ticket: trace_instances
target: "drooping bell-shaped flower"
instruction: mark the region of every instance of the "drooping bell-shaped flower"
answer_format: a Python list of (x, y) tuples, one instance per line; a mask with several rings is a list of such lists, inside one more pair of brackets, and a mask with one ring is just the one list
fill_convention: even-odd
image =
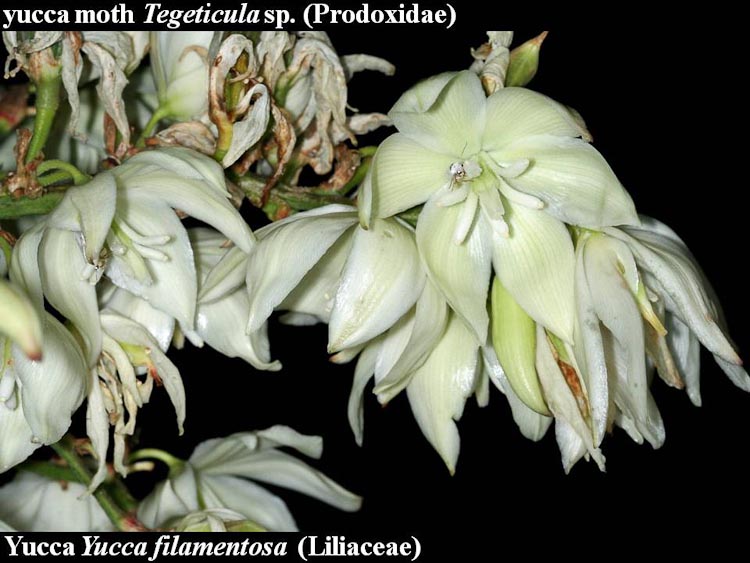
[(380, 145), (371, 173), (362, 190), (360, 207), (362, 223), (366, 226), (375, 218), (388, 217), (424, 203), (416, 228), (418, 249), (430, 277), (482, 345), (486, 342), (488, 321), (486, 303), (492, 269), (530, 317), (571, 343), (574, 325), (573, 294), (574, 251), (564, 223), (594, 227), (638, 223), (632, 202), (601, 155), (587, 142), (588, 133), (568, 109), (544, 96), (522, 88), (501, 88), (487, 98), (477, 75), (469, 71), (430, 78), (403, 95), (389, 114), (399, 131)]
[(265, 530), (258, 525), (248, 520), (241, 514), (232, 510), (221, 508), (212, 508), (189, 513), (189, 514), (179, 519), (173, 527), (176, 532), (257, 532)]
[(85, 342), (89, 365), (94, 365), (102, 347), (95, 285), (104, 273), (115, 284), (146, 300), (154, 307), (166, 313), (191, 330), (194, 325), (198, 282), (192, 249), (186, 231), (174, 209), (178, 209), (217, 228), (247, 253), (253, 244), (253, 235), (237, 211), (230, 203), (221, 166), (210, 158), (186, 149), (166, 148), (140, 153), (113, 170), (99, 174), (86, 184), (68, 189), (60, 204), (46, 219), (24, 234), (18, 241), (12, 271), (30, 293), (37, 292), (44, 295), (51, 305), (76, 325)]
[(274, 310), (291, 311), (284, 319), (291, 324), (329, 323), (329, 352), (336, 352), (362, 345), (389, 328), (413, 306), (422, 291), (425, 279), (418, 257), (412, 228), (396, 219), (378, 221), (367, 231), (358, 227), (356, 209), (345, 205), (329, 205), (311, 211), (300, 213), (267, 226), (257, 232), (259, 242), (247, 258), (232, 249), (224, 256), (207, 276), (202, 291), (202, 301), (208, 302), (239, 287), (245, 280), (249, 301), (248, 335), (261, 330)]
[[(257, 369), (275, 371), (282, 367), (278, 361), (271, 362), (268, 338), (265, 325), (248, 335), (245, 330), (250, 313), (250, 302), (246, 288), (238, 287), (217, 299), (199, 301), (196, 313), (195, 331), (184, 330), (186, 337), (196, 345), (201, 346), (205, 343), (228, 357), (240, 357)], [(196, 265), (200, 282), (199, 291), (203, 289), (207, 276), (228, 253), (230, 241), (219, 232), (203, 228), (190, 229), (189, 234), (196, 260)], [(232, 247), (236, 251), (242, 252), (238, 247)]]
[(13, 480), (0, 488), (0, 518), (18, 531), (31, 532), (91, 532), (114, 531), (113, 525), (95, 498), (86, 494), (86, 487), (78, 483), (56, 481), (28, 472), (19, 472)]
[(159, 107), (157, 111), (161, 116), (182, 120), (199, 120), (207, 117), (209, 72), (208, 50), (217, 32), (209, 31), (151, 31), (150, 44), (150, 53), (154, 78), (158, 90)]
[(320, 437), (303, 435), (285, 426), (275, 426), (262, 431), (239, 433), (223, 438), (209, 440), (198, 445), (189, 459), (172, 465), (168, 479), (157, 485), (156, 489), (140, 503), (138, 514), (141, 521), (151, 527), (162, 526), (199, 509), (229, 509), (269, 531), (297, 531), (296, 523), (283, 500), (254, 482), (257, 481), (297, 491), (342, 510), (355, 511), (360, 508), (361, 498), (348, 491), (314, 468), (277, 448), (288, 447), (316, 460), (322, 453), (322, 441)]
[(114, 447), (114, 469), (123, 475), (128, 473), (124, 462), (126, 437), (132, 435), (135, 429), (138, 410), (149, 401), (154, 385), (164, 387), (175, 409), (178, 429), (181, 435), (186, 414), (186, 400), (184, 387), (178, 369), (161, 350), (159, 345), (144, 327), (129, 319), (105, 310), (101, 314), (102, 340), (102, 353), (96, 367), (92, 370), (87, 409), (87, 431), (99, 463), (98, 470), (91, 483), (90, 490), (96, 489), (106, 475), (106, 462), (110, 439), (110, 426), (114, 427), (113, 437)]
[(48, 313), (41, 313), (41, 334), (44, 345), (42, 358), (30, 359), (20, 347), (4, 337), (0, 337), (0, 349), (2, 353), (2, 365), (0, 369), (0, 473), (5, 471), (24, 460), (42, 445), (54, 443), (60, 440), (71, 424), (71, 418), (85, 397), (88, 372), (84, 358), (79, 346), (72, 334), (58, 321)]

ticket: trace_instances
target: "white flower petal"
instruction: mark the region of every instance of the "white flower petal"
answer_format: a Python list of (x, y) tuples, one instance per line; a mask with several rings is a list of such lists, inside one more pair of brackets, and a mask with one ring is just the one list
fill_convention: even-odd
[(585, 242), (580, 241), (576, 250), (575, 293), (577, 312), (574, 352), (587, 390), (595, 444), (598, 448), (602, 441), (607, 427), (610, 400), (608, 386), (608, 373), (603, 345), (600, 321), (593, 301), (584, 263)]
[(357, 511), (361, 505), (361, 498), (348, 491), (320, 472), (307, 464), (290, 455), (274, 449), (267, 449), (255, 452), (250, 456), (242, 456), (235, 459), (228, 459), (215, 470), (205, 468), (202, 472), (202, 476), (214, 476), (218, 474), (239, 476), (290, 489), (312, 497), (345, 511)]
[(39, 223), (21, 236), (14, 247), (9, 270), (10, 280), (25, 290), (40, 315), (44, 309), (44, 298), (38, 256), (39, 248), (44, 232), (44, 223)]
[(566, 107), (543, 95), (528, 89), (516, 87), (501, 88), (488, 97), (486, 104), (486, 125), (483, 137), (482, 148), (486, 151), (493, 151), (501, 149), (525, 137), (545, 134), (570, 137), (585, 137), (586, 133), (575, 120)]
[(233, 292), (244, 284), (247, 268), (248, 255), (239, 247), (233, 247), (227, 251), (205, 277), (199, 289), (198, 298), (199, 303), (209, 303)]
[(421, 266), (413, 232), (394, 220), (381, 220), (373, 223), (368, 230), (356, 227), (350, 253), (341, 276), (329, 324), (329, 353), (363, 344), (386, 330), (408, 311), (417, 300), (425, 283), (425, 275)]
[(555, 418), (555, 435), (561, 455), (562, 462), (565, 473), (568, 474), (576, 463), (587, 454), (586, 445), (574, 428), (562, 418)]
[(187, 463), (177, 477), (171, 477), (156, 485), (153, 491), (139, 503), (137, 515), (140, 521), (145, 525), (151, 528), (160, 527), (199, 508), (195, 470)]
[(702, 402), (700, 391), (700, 343), (697, 338), (681, 320), (671, 313), (667, 313), (665, 325), (668, 331), (667, 342), (678, 370), (684, 381), (688, 395), (695, 406), (701, 406)]
[(381, 404), (385, 404), (402, 391), (408, 384), (415, 369), (422, 364), (442, 336), (448, 320), (448, 310), (445, 300), (431, 282), (427, 281), (423, 291), (415, 307), (414, 320), (408, 342), (396, 362), (386, 371), (379, 375), (374, 391), (378, 395), (378, 399)]
[(62, 200), (47, 219), (47, 226), (55, 228), (81, 232), (83, 236), (83, 245), (85, 254), (88, 262), (94, 264), (98, 261), (115, 212), (117, 189), (115, 179), (111, 173), (104, 172), (97, 175), (90, 181), (84, 185), (71, 187), (66, 191)]
[(469, 156), (477, 153), (481, 147), (481, 135), (484, 127), (486, 98), (482, 85), (477, 75), (469, 71), (463, 71), (450, 78), (427, 110), (423, 112), (390, 110), (389, 116), (400, 132), (413, 139), (426, 148), (455, 157)]
[(297, 314), (311, 315), (318, 322), (328, 323), (332, 312), (336, 293), (340, 278), (353, 241), (353, 237), (347, 236), (342, 236), (330, 247), (319, 261), (302, 279), (299, 283), (286, 297), (277, 308), (281, 310), (287, 310)]
[(349, 396), (347, 412), (349, 424), (354, 434), (357, 445), (362, 446), (363, 440), (364, 416), (364, 390), (375, 372), (375, 366), (378, 354), (380, 350), (380, 338), (378, 341), (370, 344), (363, 350), (357, 362), (354, 374), (351, 391)]
[(484, 371), (496, 387), (505, 395), (511, 409), (513, 418), (523, 436), (535, 442), (543, 438), (554, 419), (550, 416), (544, 416), (531, 409), (518, 398), (510, 384), (496, 356), (495, 352), (491, 346), (484, 346), (482, 350)]
[(88, 365), (93, 366), (98, 359), (101, 349), (101, 331), (95, 287), (86, 280), (81, 279), (81, 275), (87, 265), (77, 241), (77, 234), (67, 230), (48, 229), (45, 234), (39, 247), (39, 269), (44, 289), (44, 295), (52, 306), (75, 325), (84, 341)]
[[(621, 261), (611, 240), (604, 236), (598, 235), (588, 239), (584, 250), (583, 265), (590, 292), (591, 302), (598, 318), (613, 335), (625, 356), (623, 368), (616, 373), (609, 373), (610, 387), (612, 389), (612, 378), (616, 377), (618, 384), (613, 397), (623, 411), (640, 423), (647, 419), (647, 406), (648, 386), (646, 374), (644, 330), (642, 318), (634, 297), (624, 280), (620, 268)], [(613, 364), (608, 361), (607, 366), (611, 371)], [(621, 401), (626, 401), (626, 406), (618, 402), (618, 395)]]
[(510, 236), (506, 238), (493, 233), (494, 250), (493, 255), (494, 269), (503, 285), (528, 315), (567, 342), (572, 342), (575, 316), (574, 307), (574, 267), (575, 261), (572, 241), (563, 223), (539, 210), (530, 209), (520, 205), (506, 209), (505, 219), (510, 226)]
[(344, 211), (338, 206), (325, 215), (320, 207), (315, 213), (301, 213), (268, 226), (258, 232), (259, 241), (249, 259), (246, 281), (250, 304), (250, 316), (247, 327), (248, 332), (253, 332), (265, 323), (273, 311), (290, 293), (341, 235), (357, 222), (356, 212), (352, 210)]
[(109, 446), (109, 419), (100, 385), (98, 376), (95, 370), (91, 370), (89, 390), (87, 398), (86, 427), (87, 434), (97, 461), (97, 470), (87, 491), (92, 492), (103, 482), (107, 475), (107, 453)]
[(632, 200), (599, 152), (583, 140), (548, 135), (524, 138), (501, 150), (492, 152), (492, 157), (499, 162), (510, 162), (520, 159), (529, 159), (531, 163), (524, 173), (511, 181), (513, 187), (541, 199), (546, 204), (545, 210), (565, 223), (595, 228), (608, 225), (639, 224)]
[(200, 117), (207, 111), (208, 99), (208, 83), (209, 73), (207, 57), (208, 51), (216, 31), (170, 31), (151, 32), (150, 43), (151, 65), (161, 104), (168, 109), (173, 117), (186, 120)]
[(424, 147), (416, 141), (401, 133), (396, 133), (385, 140), (380, 146), (372, 165), (370, 196), (373, 217), (388, 217), (423, 203), (441, 187), (450, 183), (450, 165), (457, 160), (458, 156), (448, 156)]
[[(553, 354), (545, 330), (537, 324), (537, 372), (544, 392), (548, 407), (555, 416), (556, 421), (561, 419), (570, 426), (582, 441), (586, 449), (603, 472), (605, 460), (599, 449), (595, 446), (591, 430), (582, 415), (576, 398), (567, 383)], [(569, 435), (563, 434), (566, 439), (563, 441), (567, 464), (575, 458), (575, 449)]]
[(0, 277), (0, 335), (5, 335), (21, 348), (27, 356), (37, 359), (41, 357), (42, 352), (41, 348), (43, 338), (41, 322), (34, 305), (24, 291), (14, 283)]
[(224, 473), (226, 464), (237, 464), (241, 466), (247, 463), (252, 463), (252, 459), (256, 452), (287, 446), (294, 449), (311, 458), (320, 458), (322, 454), (323, 442), (321, 437), (302, 434), (289, 427), (281, 425), (277, 425), (258, 431), (236, 433), (226, 437), (213, 439), (202, 442), (195, 449), (190, 458), (190, 463), (204, 474), (219, 474)]
[(249, 149), (260, 140), (266, 131), (269, 122), (271, 102), (268, 90), (264, 84), (256, 84), (247, 91), (240, 105), (248, 103), (251, 98), (255, 97), (251, 107), (243, 117), (232, 125), (232, 138), (230, 147), (222, 160), (222, 164), (226, 169), (235, 162)]
[(151, 280), (150, 284), (142, 283), (137, 279), (123, 273), (124, 268), (119, 267), (130, 252), (138, 252), (134, 249), (127, 249), (125, 257), (113, 256), (108, 265), (107, 275), (116, 285), (133, 293), (149, 302), (152, 306), (170, 315), (189, 329), (193, 328), (196, 304), (197, 284), (193, 252), (186, 232), (179, 218), (166, 205), (140, 197), (129, 197), (127, 203), (121, 203), (125, 209), (122, 215), (118, 214), (129, 226), (142, 235), (164, 235), (169, 237), (168, 242), (154, 249), (166, 256), (167, 260), (151, 259), (144, 257)]
[(466, 400), (475, 390), (476, 378), (479, 367), (478, 358), (479, 347), (474, 336), (457, 316), (451, 315), (445, 332), (432, 353), (415, 372), (407, 388), (407, 394), (414, 415), (424, 435), (440, 455), (451, 473), (454, 474), (460, 448), (460, 438), (455, 422), (461, 418)]
[(433, 104), (438, 96), (445, 86), (457, 73), (455, 72), (445, 72), (420, 81), (402, 95), (390, 110), (392, 112), (423, 112), (428, 110)]
[(604, 345), (609, 373), (609, 385), (614, 402), (626, 417), (631, 420), (640, 435), (644, 437), (654, 448), (659, 448), (665, 441), (665, 431), (663, 422), (657, 407), (647, 387), (648, 382), (644, 382), (646, 389), (644, 394), (639, 387), (635, 387), (632, 382), (635, 378), (630, 363), (631, 350), (627, 348), (627, 344), (620, 343), (612, 334), (606, 334), (604, 338)]
[(296, 523), (283, 500), (265, 489), (247, 480), (225, 475), (205, 477), (202, 483), (202, 494), (207, 507), (225, 507), (244, 515), (248, 519), (258, 524), (268, 531), (281, 532), (293, 532), (297, 531)]
[(33, 441), (33, 433), (25, 418), (22, 404), (17, 404), (15, 409), (11, 409), (4, 403), (0, 401), (0, 474), (28, 458), (35, 450), (41, 447), (42, 443)]
[(457, 246), (453, 241), (456, 225), (461, 213), (461, 204), (445, 208), (438, 207), (435, 200), (440, 197), (441, 192), (437, 192), (428, 201), (420, 215), (416, 231), (419, 252), (431, 280), (441, 292), (451, 307), (467, 324), (475, 333), (478, 343), (486, 342), (488, 327), (487, 300), (491, 266), (490, 228), (479, 214), (465, 242)]
[(114, 531), (113, 525), (94, 497), (85, 494), (85, 487), (79, 483), (54, 481), (29, 472), (20, 472), (11, 482), (0, 488), (0, 516), (17, 529), (30, 532), (91, 532)]
[(722, 316), (720, 306), (711, 287), (705, 279), (698, 265), (683, 243), (655, 232), (632, 228), (625, 231), (617, 229), (607, 229), (607, 233), (628, 243), (640, 267), (650, 272), (659, 283), (664, 293), (670, 300), (665, 300), (669, 311), (677, 315), (696, 335), (703, 345), (713, 353), (736, 365), (740, 365), (741, 361), (720, 325)]
[(176, 413), (179, 432), (182, 434), (186, 407), (185, 391), (179, 371), (176, 367), (161, 350), (157, 343), (145, 328), (133, 321), (114, 313), (102, 312), (101, 317), (102, 328), (116, 341), (144, 347), (148, 350), (149, 355), (173, 405)]
[(250, 312), (250, 303), (246, 292), (243, 287), (228, 295), (209, 303), (200, 304), (197, 309), (195, 329), (197, 333), (208, 345), (228, 357), (240, 357), (257, 369), (275, 371), (281, 370), (281, 364), (277, 361), (271, 362), (269, 345), (265, 325), (249, 335), (244, 332)]
[(75, 339), (70, 332), (51, 315), (46, 315), (44, 321), (44, 358), (38, 362), (28, 359), (24, 353), (14, 347), (11, 355), (18, 381), (21, 387), (21, 401), (25, 407), (24, 411), (27, 422), (32, 430), (35, 440), (47, 444), (59, 441), (70, 426), (72, 415), (82, 403), (86, 392), (88, 372), (84, 357)]
[[(208, 224), (224, 234), (245, 252), (249, 252), (253, 245), (254, 237), (248, 226), (226, 196), (209, 187), (205, 179), (200, 180), (181, 177), (166, 171), (152, 171), (130, 178), (124, 183), (121, 179), (120, 184), (126, 183), (126, 196), (128, 203), (136, 196), (143, 201), (149, 201), (153, 205), (160, 203), (166, 204)], [(119, 210), (123, 204), (118, 204)]]
[(134, 321), (146, 328), (159, 345), (162, 351), (166, 352), (171, 343), (175, 328), (175, 319), (168, 314), (154, 307), (147, 301), (123, 289), (116, 287), (105, 303), (106, 308)]
[(164, 147), (157, 150), (143, 151), (128, 159), (127, 165), (116, 168), (114, 172), (124, 179), (146, 174), (150, 171), (155, 170), (172, 173), (177, 177), (202, 181), (212, 191), (227, 198), (229, 197), (223, 168), (213, 158), (184, 147)]

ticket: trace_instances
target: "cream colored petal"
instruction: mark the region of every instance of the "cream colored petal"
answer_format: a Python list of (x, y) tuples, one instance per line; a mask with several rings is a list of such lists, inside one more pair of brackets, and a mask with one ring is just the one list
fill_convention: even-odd
[(329, 353), (365, 343), (389, 328), (413, 306), (421, 293), (425, 283), (425, 275), (421, 265), (413, 231), (394, 220), (381, 220), (373, 223), (368, 230), (356, 228), (353, 237), (352, 247), (341, 276), (329, 324)]
[(477, 75), (469, 71), (463, 71), (450, 78), (428, 109), (422, 112), (390, 110), (389, 116), (400, 132), (413, 139), (426, 148), (455, 157), (475, 155), (481, 148), (481, 137), (484, 126), (486, 98), (482, 85)]
[(389, 217), (423, 203), (440, 188), (450, 183), (451, 178), (449, 170), (452, 163), (459, 158), (443, 155), (425, 147), (402, 133), (396, 133), (384, 141), (380, 146), (372, 165), (371, 184), (369, 196), (373, 217)]
[(440, 291), (453, 310), (462, 318), (475, 334), (479, 344), (486, 341), (488, 329), (487, 302), (491, 263), (490, 229), (479, 213), (474, 226), (465, 241), (461, 245), (453, 243), (453, 237), (463, 204), (455, 205), (447, 208), (438, 206), (436, 200), (442, 194), (438, 191), (427, 203), (420, 216), (416, 231), (418, 248), (429, 278)]
[(525, 137), (545, 134), (568, 137), (585, 137), (586, 133), (575, 120), (566, 107), (543, 95), (528, 89), (516, 87), (506, 87), (498, 90), (487, 99), (486, 122), (482, 144), (483, 149), (487, 151), (499, 150)]
[(572, 342), (575, 315), (574, 308), (574, 268), (575, 260), (572, 242), (564, 224), (540, 210), (530, 209), (520, 205), (515, 205), (506, 210), (505, 218), (510, 228), (509, 238), (493, 233), (493, 264), (496, 273), (503, 285), (528, 315), (567, 342)]
[(455, 473), (460, 447), (460, 438), (455, 422), (461, 418), (466, 400), (474, 392), (479, 365), (479, 349), (474, 336), (457, 316), (453, 315), (449, 320), (445, 333), (425, 362), (416, 370), (407, 388), (407, 394), (414, 415), (424, 435), (441, 456), (451, 474)]
[(492, 157), (498, 162), (511, 162), (521, 159), (529, 159), (531, 163), (524, 173), (511, 180), (512, 185), (519, 190), (539, 198), (544, 202), (546, 211), (566, 223), (593, 228), (611, 225), (637, 225), (639, 221), (632, 200), (600, 153), (589, 144), (579, 139), (549, 135), (524, 138), (501, 150), (492, 152)]

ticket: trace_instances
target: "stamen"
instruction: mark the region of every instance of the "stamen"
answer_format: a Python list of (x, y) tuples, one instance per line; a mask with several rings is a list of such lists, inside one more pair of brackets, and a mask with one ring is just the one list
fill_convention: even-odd
[(458, 245), (462, 244), (467, 237), (469, 232), (471, 229), (479, 202), (479, 198), (473, 190), (468, 193), (466, 201), (459, 214), (453, 237), (453, 242)]
[(497, 165), (497, 168), (492, 167), (498, 175), (504, 178), (516, 178), (525, 172), (528, 168), (530, 164), (530, 159), (520, 159), (507, 163), (499, 162), (501, 163), (492, 163)]
[(8, 408), (13, 408), (8, 405), (8, 402), (13, 395), (14, 397), (15, 383), (15, 376), (10, 369), (4, 373), (4, 374), (0, 380), (0, 402), (5, 403)]
[(93, 264), (87, 263), (81, 271), (80, 274), (80, 280), (90, 280), (91, 276), (95, 273), (96, 268)]
[(160, 251), (145, 245), (137, 243), (134, 243), (134, 248), (142, 257), (162, 262), (168, 262), (170, 259), (168, 255)]
[(444, 186), (444, 193), (439, 196), (436, 200), (436, 205), (439, 207), (448, 207), (462, 202), (467, 198), (469, 191), (468, 185), (462, 183), (458, 189), (452, 189), (451, 184)]
[(544, 202), (538, 198), (520, 191), (505, 179), (501, 179), (500, 184), (500, 191), (510, 202), (532, 209), (543, 209), (545, 206)]
[(166, 244), (171, 240), (171, 236), (167, 235), (160, 235), (144, 236), (137, 232), (124, 221), (118, 221), (118, 224), (121, 230), (134, 242), (146, 246), (162, 246)]

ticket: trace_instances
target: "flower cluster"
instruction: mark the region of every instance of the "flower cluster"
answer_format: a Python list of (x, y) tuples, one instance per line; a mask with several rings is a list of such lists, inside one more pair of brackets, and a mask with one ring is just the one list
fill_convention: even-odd
[[(0, 471), (23, 465), (14, 480), (0, 489), (0, 527), (36, 530), (172, 529), (226, 531), (297, 530), (286, 503), (255, 481), (295, 490), (346, 511), (358, 510), (362, 500), (281, 447), (319, 459), (323, 440), (279, 426), (202, 442), (187, 461), (153, 448), (136, 450), (138, 417), (157, 387), (165, 388), (182, 434), (190, 399), (168, 351), (190, 342), (243, 360), (258, 370), (276, 371), (267, 329), (275, 310), (284, 312), (279, 321), (293, 325), (328, 324), (328, 352), (335, 363), (356, 362), (347, 415), (358, 444), (363, 441), (364, 397), (369, 384), (382, 405), (405, 392), (418, 425), (453, 474), (461, 451), (457, 422), (470, 396), (487, 406), (492, 383), (505, 396), (522, 435), (538, 441), (553, 424), (566, 473), (583, 457), (604, 469), (603, 439), (618, 425), (638, 443), (664, 444), (665, 427), (650, 390), (656, 375), (700, 406), (699, 347), (706, 347), (735, 385), (750, 392), (750, 380), (728, 335), (717, 298), (683, 241), (661, 222), (642, 216), (599, 151), (578, 112), (525, 87), (535, 73), (543, 34), (511, 51), (512, 32), (490, 32), (469, 70), (436, 75), (406, 91), (387, 114), (347, 112), (347, 81), (359, 70), (394, 71), (389, 62), (366, 55), (338, 56), (326, 34), (314, 32), (5, 33), (9, 75), (24, 71), (35, 88), (35, 109), (28, 105), (29, 84), (0, 94), (8, 109), (1, 133), (17, 129), (0, 147), (3, 170), (0, 245)], [(121, 476), (153, 469), (155, 459), (167, 463), (169, 475), (140, 503), (129, 494)], [(391, 123), (397, 130), (378, 147), (357, 148), (357, 136)], [(239, 210), (246, 199), (274, 221), (252, 232)], [(68, 435), (76, 412), (85, 404), (86, 440)], [(51, 445), (60, 459), (28, 460), (42, 445)], [(65, 90), (69, 108), (57, 112)], [(301, 185), (311, 175), (318, 185)]]

